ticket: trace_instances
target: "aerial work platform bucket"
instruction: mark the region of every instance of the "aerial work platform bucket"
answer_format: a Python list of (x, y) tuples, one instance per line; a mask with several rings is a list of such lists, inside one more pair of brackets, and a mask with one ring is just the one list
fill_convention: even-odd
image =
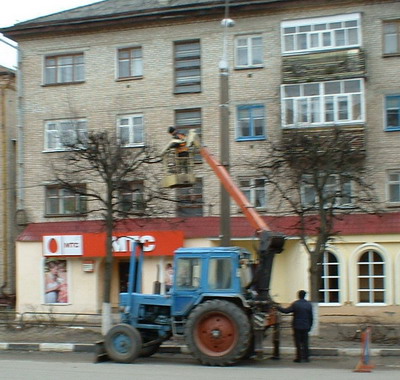
[(164, 156), (163, 160), (165, 176), (162, 180), (162, 186), (168, 188), (175, 188), (190, 187), (195, 184), (196, 180), (194, 173), (194, 161), (193, 152), (189, 152), (188, 156), (184, 157), (180, 157), (174, 152), (172, 151)]

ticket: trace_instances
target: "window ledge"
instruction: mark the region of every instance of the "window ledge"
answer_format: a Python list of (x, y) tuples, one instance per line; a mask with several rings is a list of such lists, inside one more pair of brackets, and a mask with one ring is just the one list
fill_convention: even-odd
[(266, 136), (261, 136), (257, 137), (240, 137), (235, 139), (236, 142), (251, 141), (262, 141), (267, 139)]
[(380, 307), (387, 306), (389, 305), (386, 303), (356, 303), (355, 306), (366, 307), (376, 306)]
[(335, 307), (339, 306), (343, 306), (343, 304), (341, 303), (318, 303), (318, 306), (321, 307), (330, 307), (335, 306)]
[(391, 202), (387, 201), (386, 203), (386, 207), (389, 208), (400, 208), (400, 202)]
[(140, 80), (144, 78), (143, 75), (137, 76), (126, 77), (120, 78), (116, 78), (115, 81), (118, 82), (123, 82), (135, 80)]
[(236, 66), (235, 65), (234, 70), (242, 71), (240, 70), (249, 70), (254, 69), (258, 70), (259, 69), (263, 69), (265, 67), (262, 63), (262, 65), (257, 65), (241, 66)]
[(81, 218), (87, 215), (88, 214), (82, 213), (75, 213), (71, 214), (47, 214), (43, 216), (46, 218), (61, 218), (72, 217), (74, 218), (79, 217)]
[(386, 128), (383, 130), (386, 132), (394, 132), (398, 131), (396, 132), (400, 131), (400, 126), (396, 127), (392, 127)]
[(69, 82), (55, 83), (43, 84), (40, 86), (45, 87), (52, 87), (63, 86), (67, 86), (81, 84), (85, 83), (87, 81), (77, 81), (73, 82)]
[(382, 56), (382, 58), (389, 58), (396, 57), (400, 57), (400, 52), (396, 52), (398, 53), (386, 53), (385, 55), (385, 52)]
[(140, 148), (145, 147), (145, 144), (143, 143), (139, 143), (135, 144), (127, 144), (121, 146), (124, 148)]

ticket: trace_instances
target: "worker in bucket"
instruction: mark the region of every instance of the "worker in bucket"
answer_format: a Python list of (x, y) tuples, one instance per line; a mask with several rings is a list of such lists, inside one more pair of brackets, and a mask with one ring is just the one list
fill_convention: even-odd
[(168, 128), (168, 132), (172, 137), (172, 139), (164, 149), (162, 153), (163, 156), (169, 149), (175, 149), (176, 153), (178, 157), (188, 157), (189, 153), (189, 149), (187, 145), (186, 139), (186, 135), (183, 133), (178, 131), (173, 127), (172, 126)]
[(168, 128), (168, 132), (172, 137), (172, 139), (164, 149), (162, 152), (163, 157), (169, 150), (174, 149), (176, 154), (176, 159), (177, 167), (179, 168), (179, 172), (187, 172), (188, 168), (189, 148), (187, 142), (186, 136), (184, 133), (180, 132), (172, 126)]

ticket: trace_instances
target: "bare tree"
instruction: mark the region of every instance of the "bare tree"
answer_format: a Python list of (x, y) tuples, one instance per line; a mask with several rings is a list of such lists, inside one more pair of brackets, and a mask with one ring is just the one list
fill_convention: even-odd
[(63, 155), (62, 159), (53, 163), (53, 171), (57, 185), (81, 198), (85, 206), (80, 209), (81, 214), (93, 213), (100, 219), (104, 221), (104, 227), (106, 234), (106, 249), (104, 290), (102, 314), (102, 330), (104, 335), (111, 326), (111, 291), (113, 254), (112, 245), (114, 228), (119, 221), (126, 218), (139, 217), (143, 218), (161, 213), (162, 209), (157, 201), (157, 207), (153, 207), (154, 201), (168, 198), (159, 185), (159, 177), (155, 174), (157, 170), (152, 170), (153, 164), (160, 162), (160, 158), (147, 147), (128, 148), (115, 135), (104, 130), (102, 131), (93, 131), (84, 135), (77, 134), (65, 144), (67, 148)]
[(377, 205), (365, 160), (365, 148), (362, 135), (355, 131), (337, 127), (327, 129), (294, 129), (284, 132), (279, 142), (275, 143), (269, 143), (267, 150), (251, 164), (264, 177), (272, 190), (272, 200), (281, 214), (296, 215), (296, 224), (292, 226), (295, 230), (310, 258), (309, 264), (311, 301), (315, 303), (319, 302), (319, 292), (321, 281), (323, 257), (325, 251), (330, 240), (340, 232), (335, 227), (335, 221), (349, 213), (360, 212), (371, 212), (376, 211)]

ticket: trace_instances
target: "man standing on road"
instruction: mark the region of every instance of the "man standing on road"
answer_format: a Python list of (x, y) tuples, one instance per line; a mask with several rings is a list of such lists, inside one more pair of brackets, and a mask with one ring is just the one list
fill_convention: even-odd
[(287, 308), (277, 307), (278, 310), (283, 313), (293, 313), (293, 319), (292, 323), (294, 340), (297, 352), (296, 353), (296, 359), (293, 361), (297, 363), (304, 362), (309, 362), (309, 354), (308, 335), (313, 323), (313, 316), (311, 303), (305, 299), (306, 292), (303, 290), (298, 291), (298, 299)]

